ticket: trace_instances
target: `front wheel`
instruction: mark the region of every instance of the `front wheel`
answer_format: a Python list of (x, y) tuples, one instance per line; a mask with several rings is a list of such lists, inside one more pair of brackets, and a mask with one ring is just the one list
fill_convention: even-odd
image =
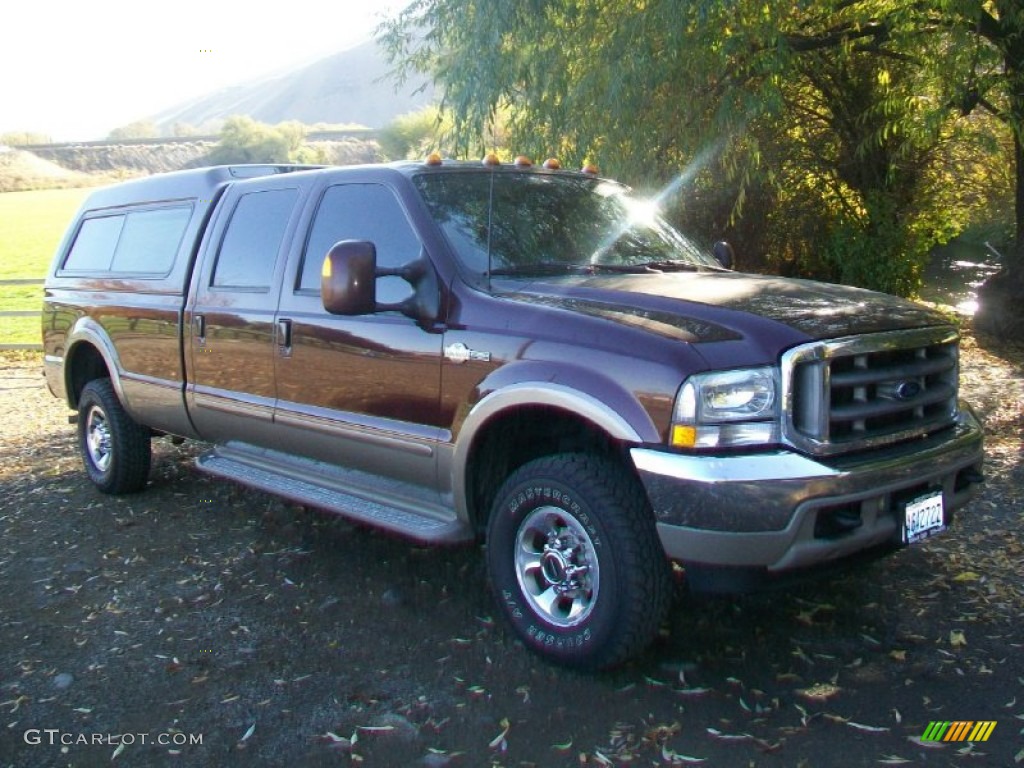
[(122, 406), (108, 378), (92, 380), (83, 388), (78, 405), (78, 429), (79, 445), (86, 471), (90, 479), (100, 491), (110, 494), (122, 494), (135, 492), (144, 488), (149, 475), (151, 459), (151, 444), (149, 430), (132, 419)]
[(564, 665), (585, 668), (609, 668), (639, 653), (652, 642), (666, 613), (671, 592), (670, 568), (657, 536), (651, 511), (639, 482), (613, 460), (589, 454), (560, 454), (531, 461), (514, 472), (504, 483), (495, 500), (488, 526), (487, 559), (493, 588), (513, 628), (531, 650)]

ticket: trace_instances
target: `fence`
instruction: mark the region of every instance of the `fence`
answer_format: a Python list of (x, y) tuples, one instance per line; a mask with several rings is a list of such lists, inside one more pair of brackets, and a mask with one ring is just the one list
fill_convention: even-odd
[[(15, 317), (40, 317), (40, 310), (0, 310), (0, 318)], [(0, 343), (0, 351), (15, 350), (41, 350), (43, 346), (39, 343), (29, 344), (8, 344)], [(42, 285), (44, 281), (41, 279), (4, 279), (0, 281), (0, 286), (29, 285)]]

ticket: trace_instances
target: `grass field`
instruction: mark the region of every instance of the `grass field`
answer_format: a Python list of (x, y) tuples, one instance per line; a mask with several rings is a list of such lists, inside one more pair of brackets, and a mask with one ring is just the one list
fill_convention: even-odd
[[(74, 213), (90, 189), (61, 189), (23, 192), (0, 193), (0, 280), (20, 278), (43, 278), (55, 250)], [(0, 310), (34, 310), (40, 307), (42, 289), (40, 285), (12, 286), (0, 286)], [(0, 343), (38, 343), (40, 332), (38, 318), (20, 318), (0, 317)]]
[(0, 194), (0, 279), (42, 277), (59, 242), (74, 213), (91, 189), (61, 189), (21, 192), (11, 192)]

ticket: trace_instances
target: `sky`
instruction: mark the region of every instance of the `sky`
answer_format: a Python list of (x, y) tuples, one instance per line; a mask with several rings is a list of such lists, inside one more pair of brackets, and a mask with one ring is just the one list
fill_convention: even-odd
[(175, 0), (168, 2), (97, 0), (86, 2), (21, 0), (6, 3), (2, 13), (4, 33), (0, 51), (0, 132), (29, 131), (50, 135), (54, 141), (100, 140), (116, 127), (157, 114), (179, 103), (224, 87), (284, 71), (367, 41), (383, 16), (405, 5), (397, 0), (289, 0), (273, 2), (226, 0)]

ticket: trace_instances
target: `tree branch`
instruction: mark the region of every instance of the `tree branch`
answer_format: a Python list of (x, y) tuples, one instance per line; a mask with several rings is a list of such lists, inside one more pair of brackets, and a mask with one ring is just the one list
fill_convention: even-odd
[(798, 52), (805, 52), (832, 48), (845, 43), (866, 38), (874, 38), (874, 45), (880, 45), (888, 39), (889, 33), (888, 26), (881, 22), (873, 22), (859, 27), (851, 24), (846, 24), (816, 35), (784, 34), (783, 39), (789, 47)]

